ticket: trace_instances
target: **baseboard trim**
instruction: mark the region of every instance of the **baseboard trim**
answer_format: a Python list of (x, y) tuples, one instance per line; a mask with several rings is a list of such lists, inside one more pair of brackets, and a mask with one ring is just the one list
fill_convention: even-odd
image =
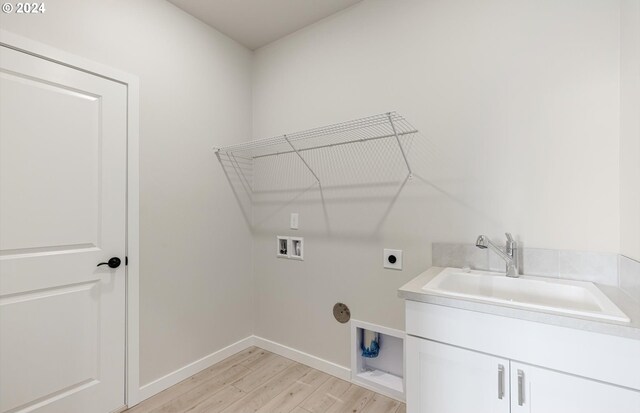
[(346, 381), (351, 381), (351, 370), (348, 368), (312, 355), (267, 339), (253, 335), (254, 344), (255, 346), (295, 361), (336, 377)]
[(220, 350), (210, 354), (200, 359), (174, 371), (162, 377), (140, 387), (138, 394), (139, 398), (138, 403), (180, 382), (205, 369), (233, 355), (254, 345), (254, 336), (249, 336)]
[(233, 355), (250, 347), (255, 346), (308, 366), (351, 383), (351, 369), (276, 342), (257, 336), (249, 336), (220, 350), (210, 354), (200, 359), (174, 371), (141, 387), (138, 392), (139, 398), (138, 402), (145, 400), (207, 368)]

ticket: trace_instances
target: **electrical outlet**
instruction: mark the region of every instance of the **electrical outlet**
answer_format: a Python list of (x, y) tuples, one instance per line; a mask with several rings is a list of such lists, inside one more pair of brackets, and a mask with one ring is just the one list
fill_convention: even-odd
[(383, 267), (389, 269), (402, 270), (402, 250), (384, 249), (383, 252)]

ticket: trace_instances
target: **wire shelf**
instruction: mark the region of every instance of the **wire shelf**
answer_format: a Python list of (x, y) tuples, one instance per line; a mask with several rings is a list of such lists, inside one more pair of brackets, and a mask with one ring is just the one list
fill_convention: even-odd
[(410, 176), (411, 167), (408, 161), (403, 140), (418, 133), (417, 129), (412, 126), (404, 117), (395, 112), (386, 113), (304, 131), (227, 146), (214, 149), (221, 163), (236, 171), (240, 178), (241, 183), (250, 190), (252, 189), (252, 166), (254, 161), (261, 159), (283, 155), (295, 156), (310, 172), (320, 185), (321, 180), (316, 171), (307, 161), (311, 151), (358, 143), (385, 140), (390, 140), (399, 150)]

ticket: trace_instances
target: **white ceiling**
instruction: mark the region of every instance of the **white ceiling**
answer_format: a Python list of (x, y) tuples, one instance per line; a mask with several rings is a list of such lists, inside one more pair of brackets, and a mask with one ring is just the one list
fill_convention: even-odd
[(167, 0), (178, 7), (253, 50), (265, 45), (363, 0)]

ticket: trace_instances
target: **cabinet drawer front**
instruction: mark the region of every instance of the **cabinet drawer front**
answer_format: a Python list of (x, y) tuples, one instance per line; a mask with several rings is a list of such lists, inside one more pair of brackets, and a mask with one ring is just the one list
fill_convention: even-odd
[(406, 332), (411, 335), (495, 355), (504, 358), (528, 363), (634, 389), (640, 390), (640, 341), (584, 331), (454, 308), (411, 301), (406, 301)]

